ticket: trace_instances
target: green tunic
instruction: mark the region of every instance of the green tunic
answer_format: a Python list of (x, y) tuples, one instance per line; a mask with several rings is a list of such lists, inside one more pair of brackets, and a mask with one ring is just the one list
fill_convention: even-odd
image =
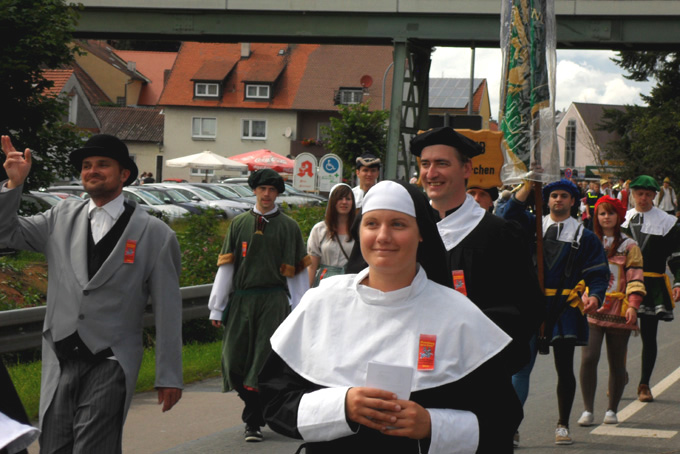
[(680, 282), (680, 227), (676, 224), (664, 235), (644, 234), (632, 222), (621, 230), (633, 238), (639, 245), (643, 256), (644, 282), (647, 293), (639, 309), (638, 314), (654, 315), (661, 320), (670, 321), (674, 319), (673, 310), (674, 305), (664, 276), (667, 262), (673, 274), (675, 283)]
[(225, 314), (222, 358), (223, 388), (225, 392), (234, 389), (234, 384), (241, 382), (248, 388), (257, 389), (258, 385), (257, 376), (271, 350), (269, 339), (290, 311), (289, 294), (286, 279), (294, 276), (305, 269), (309, 262), (300, 230), (296, 222), (279, 211), (267, 216), (260, 216), (252, 210), (236, 217), (228, 230), (217, 266), (229, 263), (234, 263), (233, 288)]

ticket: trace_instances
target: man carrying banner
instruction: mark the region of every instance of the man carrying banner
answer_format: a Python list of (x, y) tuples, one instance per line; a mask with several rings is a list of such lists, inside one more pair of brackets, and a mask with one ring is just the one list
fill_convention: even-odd
[[(544, 279), (547, 308), (543, 332), (539, 339), (539, 351), (546, 354), (551, 344), (558, 378), (557, 391), (559, 417), (555, 434), (555, 444), (566, 445), (573, 443), (569, 431), (569, 421), (576, 388), (576, 381), (573, 368), (575, 347), (588, 344), (588, 323), (585, 314), (595, 311), (602, 304), (609, 281), (609, 267), (602, 244), (594, 233), (583, 228), (570, 213), (579, 196), (578, 188), (568, 180), (564, 179), (546, 185), (543, 189), (543, 197), (548, 200), (549, 215), (543, 218), (543, 261), (545, 273)], [(536, 216), (526, 211), (526, 201), (531, 191), (530, 185), (526, 184), (508, 201), (503, 218), (516, 220), (532, 231)], [(575, 289), (582, 279), (590, 291), (585, 304)]]
[[(512, 337), (513, 341), (505, 351), (508, 377), (523, 367), (529, 360), (529, 340), (539, 324), (542, 311), (542, 297), (530, 257), (526, 236), (519, 226), (493, 215), (479, 206), (472, 196), (466, 194), (466, 182), (472, 172), (471, 158), (481, 153), (481, 146), (449, 127), (440, 127), (420, 134), (412, 139), (410, 149), (412, 154), (420, 157), (420, 177), (423, 187), (431, 201), (440, 235), (447, 250), (447, 263), (453, 277), (455, 288), (470, 298), (487, 316)], [(489, 265), (494, 264), (510, 264), (502, 272), (491, 274)], [(510, 288), (522, 288), (525, 292), (510, 292)]]

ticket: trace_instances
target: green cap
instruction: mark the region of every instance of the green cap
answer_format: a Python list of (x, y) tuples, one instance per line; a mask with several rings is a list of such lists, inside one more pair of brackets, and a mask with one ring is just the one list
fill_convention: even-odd
[(656, 180), (650, 176), (646, 175), (640, 175), (631, 182), (629, 186), (632, 189), (645, 189), (654, 191), (658, 192), (660, 189), (660, 187)]

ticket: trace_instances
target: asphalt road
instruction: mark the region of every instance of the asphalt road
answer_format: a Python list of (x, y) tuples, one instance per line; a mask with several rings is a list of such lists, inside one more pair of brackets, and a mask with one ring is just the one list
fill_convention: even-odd
[[(629, 344), (628, 365), (630, 384), (626, 387), (618, 414), (620, 422), (617, 426), (598, 425), (586, 428), (579, 427), (576, 422), (583, 409), (579, 387), (577, 392), (571, 419), (571, 428), (574, 444), (570, 446), (554, 446), (554, 430), (557, 419), (557, 407), (555, 393), (556, 377), (551, 356), (539, 356), (532, 376), (530, 394), (525, 409), (525, 418), (520, 428), (521, 446), (515, 452), (528, 454), (579, 453), (604, 453), (667, 454), (680, 452), (680, 321), (659, 325), (659, 357), (652, 381), (655, 403), (643, 404), (637, 401), (636, 393), (640, 362), (641, 342), (639, 337), (632, 337)], [(172, 454), (253, 453), (294, 453), (300, 442), (278, 435), (265, 427), (264, 431), (265, 441), (261, 443), (244, 443), (243, 438), (243, 425), (240, 419), (242, 405), (235, 393), (220, 393), (220, 379), (213, 379), (188, 386), (182, 399), (172, 411), (162, 414), (155, 401), (155, 393), (143, 393), (135, 396), (125, 427), (123, 445), (124, 454), (140, 454), (159, 453)], [(606, 357), (603, 352), (599, 369), (599, 384), (595, 406), (596, 423), (600, 424), (606, 409), (606, 390), (607, 370)], [(578, 348), (575, 362), (577, 374), (581, 355)], [(38, 454), (37, 443), (31, 447), (30, 454)]]

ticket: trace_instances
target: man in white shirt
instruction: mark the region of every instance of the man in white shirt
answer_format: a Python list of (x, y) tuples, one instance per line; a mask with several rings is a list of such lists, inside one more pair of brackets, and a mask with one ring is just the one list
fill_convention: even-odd
[(9, 179), (0, 184), (0, 247), (11, 247), (45, 253), (49, 267), (47, 309), (43, 330), (41, 399), (40, 406), (41, 452), (89, 452), (117, 454), (121, 452), (122, 428), (133, 395), (142, 355), (142, 317), (149, 298), (152, 302), (156, 328), (156, 390), (164, 411), (170, 410), (182, 396), (181, 294), (179, 290), (180, 252), (174, 232), (163, 222), (136, 208), (136, 203), (123, 201), (122, 188), (135, 180), (138, 172), (125, 144), (114, 136), (100, 134), (92, 137), (84, 145), (69, 155), (70, 161), (80, 172), (84, 187), (90, 196), (90, 201), (67, 199), (48, 211), (31, 217), (17, 217), (22, 186), (31, 169), (32, 151), (17, 152), (8, 136), (2, 136), (2, 149), (6, 156), (4, 166)]
[(352, 189), (354, 195), (357, 211), (361, 209), (365, 194), (372, 186), (376, 184), (379, 176), (381, 163), (380, 159), (369, 153), (365, 153), (356, 159), (356, 174), (360, 184)]
[(666, 177), (663, 181), (663, 185), (660, 189), (655, 200), (655, 205), (660, 209), (668, 214), (675, 216), (677, 209), (677, 196), (675, 191), (670, 184), (670, 178)]

